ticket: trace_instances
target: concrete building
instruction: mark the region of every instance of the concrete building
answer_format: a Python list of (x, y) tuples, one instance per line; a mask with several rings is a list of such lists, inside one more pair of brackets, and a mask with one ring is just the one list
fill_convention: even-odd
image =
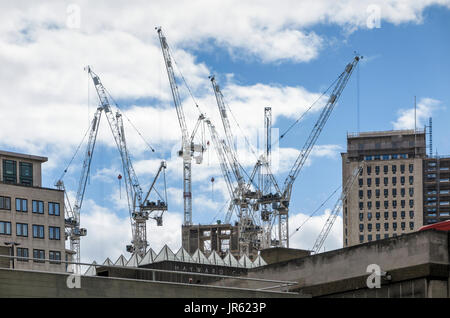
[(426, 156), (425, 130), (399, 130), (397, 131), (367, 132), (347, 135), (347, 152), (342, 154), (342, 181), (344, 185), (355, 170), (364, 162), (363, 169), (351, 188), (343, 205), (343, 237), (344, 247), (391, 237), (415, 231), (424, 224), (423, 211), (423, 163)]
[(45, 262), (19, 259), (14, 262), (15, 268), (22, 269), (29, 269), (64, 272), (66, 266), (57, 260), (64, 260), (66, 256), (65, 249), (64, 191), (42, 187), (41, 164), (47, 161), (47, 158), (43, 157), (4, 151), (0, 151), (0, 246), (8, 246), (13, 249), (10, 254), (21, 257), (27, 257), (37, 259), (48, 259), (55, 260), (55, 262)]
[(188, 253), (193, 254), (198, 249), (207, 256), (213, 251), (215, 251), (223, 257), (229, 251), (234, 257), (239, 257), (239, 243), (238, 239), (239, 227), (236, 225), (234, 226), (230, 224), (212, 224), (208, 225), (182, 225), (182, 246)]
[(423, 180), (424, 224), (432, 224), (450, 219), (450, 157), (439, 157), (435, 156), (424, 159), (423, 164)]

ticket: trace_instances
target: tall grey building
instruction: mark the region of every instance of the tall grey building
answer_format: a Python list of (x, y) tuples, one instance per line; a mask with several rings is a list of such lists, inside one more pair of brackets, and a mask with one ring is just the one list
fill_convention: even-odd
[[(22, 259), (14, 261), (15, 268), (24, 269), (32, 269), (50, 271), (65, 271), (67, 266), (59, 261), (66, 259), (65, 241), (64, 192), (60, 190), (42, 187), (41, 164), (47, 161), (45, 157), (2, 151), (0, 152), (0, 246), (9, 246), (15, 256), (36, 259), (32, 260)], [(53, 262), (45, 262), (38, 259), (49, 259)]]
[(426, 147), (425, 130), (399, 130), (395, 131), (367, 132), (347, 135), (347, 152), (342, 154), (342, 181), (344, 185), (354, 171), (363, 163), (363, 168), (350, 190), (343, 205), (343, 242), (345, 247), (399, 235), (415, 231), (424, 224), (423, 201), (423, 163), (426, 156)]

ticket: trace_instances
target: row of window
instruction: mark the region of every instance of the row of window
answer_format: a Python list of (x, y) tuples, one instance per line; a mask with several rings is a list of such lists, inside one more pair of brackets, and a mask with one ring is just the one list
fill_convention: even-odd
[(405, 154), (393, 154), (391, 155), (372, 155), (366, 156), (365, 155), (364, 160), (368, 161), (377, 160), (382, 160), (401, 159), (407, 159), (409, 155)]
[[(17, 184), (17, 162), (13, 160), (3, 159), (3, 182), (8, 183)], [(30, 186), (34, 185), (33, 184), (33, 167), (32, 163), (23, 162), (19, 162), (19, 184)]]
[[(393, 197), (396, 197), (398, 193), (397, 188), (392, 188), (391, 192)], [(401, 188), (400, 190), (400, 194), (403, 198), (406, 194), (406, 190), (405, 188)], [(377, 198), (380, 197), (381, 191), (380, 189), (375, 189), (375, 195)], [(383, 193), (384, 197), (387, 197), (389, 194), (389, 189), (383, 189)], [(369, 200), (372, 196), (372, 191), (373, 190), (369, 189), (367, 191), (367, 198), (369, 198)], [(362, 199), (364, 198), (364, 190), (359, 190), (359, 198)], [(409, 196), (413, 196), (414, 194), (414, 188), (412, 187), (410, 188), (409, 189)]]
[[(405, 164), (401, 164), (400, 166), (399, 164), (399, 169), (402, 174), (405, 173), (406, 169), (406, 165)], [(366, 171), (367, 175), (371, 175), (372, 171), (372, 166), (368, 165), (366, 168)], [(391, 165), (391, 170), (393, 174), (396, 174), (397, 170), (397, 165), (393, 164), (395, 165)], [(380, 173), (380, 166), (374, 166), (374, 170), (376, 175), (379, 175)], [(389, 166), (384, 164), (383, 169), (384, 174), (387, 174), (389, 171)], [(413, 173), (414, 169), (414, 165), (413, 164), (409, 164), (409, 172), (412, 173)], [(363, 171), (361, 169), (360, 174), (361, 176)]]
[[(15, 201), (15, 208), (17, 212), (28, 212), (28, 199), (16, 198)], [(48, 215), (60, 216), (60, 204), (55, 202), (48, 202)], [(37, 200), (32, 200), (32, 212), (39, 214), (44, 214), (44, 202)], [(0, 196), (0, 209), (7, 210), (11, 210), (11, 197)]]
[[(24, 262), (28, 262), (29, 255), (29, 251), (28, 248), (23, 248), (17, 247), (16, 253), (18, 258), (19, 257), (26, 258), (28, 259), (23, 259), (19, 258), (16, 260)], [(33, 249), (33, 256), (34, 262), (45, 262), (43, 261), (38, 261), (40, 260), (44, 260), (45, 258), (45, 250), (35, 249)], [(59, 251), (49, 251), (49, 258), (50, 260), (59, 261), (61, 260), (61, 252)]]
[[(367, 178), (366, 181), (367, 187), (371, 187), (372, 185), (372, 178)], [(403, 185), (407, 182), (405, 176), (401, 176), (400, 179), (400, 184)], [(384, 186), (388, 186), (389, 182), (389, 178), (384, 176), (383, 181)], [(380, 179), (382, 178), (376, 177), (375, 180), (375, 184), (377, 187), (380, 186)], [(412, 185), (414, 184), (414, 176), (409, 176), (409, 184)], [(395, 186), (397, 185), (397, 177), (392, 177), (392, 185)], [(363, 178), (359, 178), (359, 185), (361, 188), (364, 184), (364, 180)]]
[[(44, 225), (40, 225), (32, 224), (32, 234), (33, 238), (45, 239), (45, 234), (44, 236), (45, 230)], [(51, 240), (60, 240), (61, 238), (60, 227), (48, 226), (48, 238)], [(24, 237), (28, 237), (29, 233), (28, 232), (28, 224), (22, 223), (16, 223), (16, 236)], [(12, 235), (12, 229), (11, 222), (5, 221), (0, 221), (0, 235)]]
[[(404, 220), (406, 216), (406, 212), (405, 211), (401, 211), (400, 213), (400, 217)], [(369, 221), (371, 220), (373, 216), (372, 212), (368, 212), (367, 214), (367, 218)], [(380, 212), (376, 212), (375, 215), (375, 217), (378, 221), (380, 218), (381, 214)], [(413, 219), (414, 217), (414, 211), (409, 211), (409, 215), (410, 219)], [(364, 213), (359, 213), (359, 217), (360, 221), (363, 221), (364, 219)], [(397, 218), (397, 211), (393, 211), (392, 214), (392, 218), (395, 219)], [(384, 212), (384, 218), (387, 219), (389, 218), (389, 212), (385, 211), (387, 212)]]
[[(375, 223), (375, 229), (378, 231), (380, 231), (381, 227), (381, 223)], [(370, 223), (368, 224), (367, 225), (367, 229), (370, 233), (371, 230), (372, 232), (373, 224)], [(404, 230), (406, 229), (406, 222), (401, 222), (400, 225), (401, 229)], [(364, 231), (364, 224), (360, 223), (359, 226), (360, 233)], [(384, 224), (384, 230), (389, 230), (389, 224), (390, 223), (386, 222)], [(409, 222), (409, 229), (412, 230), (414, 229), (414, 222)], [(392, 225), (393, 230), (395, 231), (397, 228), (397, 222), (393, 222)]]
[[(390, 201), (386, 200), (382, 202), (385, 209), (389, 208), (389, 202)], [(401, 208), (405, 208), (406, 206), (406, 200), (400, 200), (400, 204)], [(380, 209), (381, 205), (381, 201), (375, 201), (375, 207), (376, 209)], [(371, 210), (370, 209), (372, 208), (372, 201), (367, 201), (367, 209)], [(414, 207), (414, 201), (415, 200), (411, 199), (409, 201), (409, 207), (412, 208)], [(397, 208), (397, 200), (392, 200), (392, 206), (393, 208)], [(364, 202), (359, 202), (359, 209), (362, 210), (364, 209)]]
[[(360, 243), (363, 243), (364, 241), (364, 235), (360, 235), (359, 237)], [(367, 237), (367, 241), (372, 241), (372, 234), (368, 234)], [(376, 240), (380, 240), (381, 239), (381, 235), (380, 234), (376, 234), (375, 237)], [(384, 234), (384, 239), (389, 238), (389, 234)], [(393, 233), (392, 237), (396, 237), (398, 235), (395, 233)]]

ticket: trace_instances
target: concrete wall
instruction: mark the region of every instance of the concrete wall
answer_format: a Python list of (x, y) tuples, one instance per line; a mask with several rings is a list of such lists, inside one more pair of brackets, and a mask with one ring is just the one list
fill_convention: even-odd
[[(366, 277), (370, 274), (366, 272), (368, 264), (378, 264), (384, 272), (404, 268), (410, 268), (417, 265), (428, 264), (441, 264), (449, 267), (449, 242), (448, 233), (430, 230), (403, 235), (404, 236), (368, 243), (284, 262), (265, 266), (257, 269), (249, 270), (248, 277), (290, 281), (298, 281), (298, 288), (343, 280), (358, 277)], [(226, 282), (230, 286), (260, 287), (264, 285), (241, 281)]]
[[(0, 257), (0, 268), (10, 268), (11, 264), (10, 259), (2, 257)], [(10, 248), (6, 246), (0, 246), (0, 255), (5, 255), (9, 256), (10, 254)]]
[(126, 279), (99, 277), (82, 276), (80, 282), (82, 288), (68, 288), (66, 283), (68, 274), (4, 269), (0, 269), (0, 297), (38, 297), (42, 298), (49, 297), (118, 297), (122, 298), (131, 297), (163, 298), (167, 297), (176, 298), (250, 298), (300, 297), (298, 294), (275, 293), (271, 292), (258, 291), (234, 289), (229, 289), (211, 286), (155, 282)]

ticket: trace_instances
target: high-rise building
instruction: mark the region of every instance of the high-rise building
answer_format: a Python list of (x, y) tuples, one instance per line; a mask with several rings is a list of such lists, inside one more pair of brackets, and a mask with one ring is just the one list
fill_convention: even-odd
[(395, 236), (415, 231), (424, 224), (423, 198), (423, 166), (426, 155), (426, 147), (425, 130), (396, 130), (398, 131), (366, 132), (347, 135), (347, 152), (342, 154), (342, 176), (344, 185), (355, 170), (362, 165), (362, 170), (350, 189), (343, 204), (343, 239), (344, 247)]
[(51, 259), (51, 263), (37, 260), (16, 259), (12, 264), (17, 269), (31, 269), (62, 272), (66, 270), (66, 265), (58, 261), (66, 259), (65, 241), (64, 192), (60, 190), (42, 187), (41, 164), (47, 161), (46, 157), (23, 154), (4, 151), (0, 151), (0, 246), (9, 246), (14, 256), (36, 259)]

